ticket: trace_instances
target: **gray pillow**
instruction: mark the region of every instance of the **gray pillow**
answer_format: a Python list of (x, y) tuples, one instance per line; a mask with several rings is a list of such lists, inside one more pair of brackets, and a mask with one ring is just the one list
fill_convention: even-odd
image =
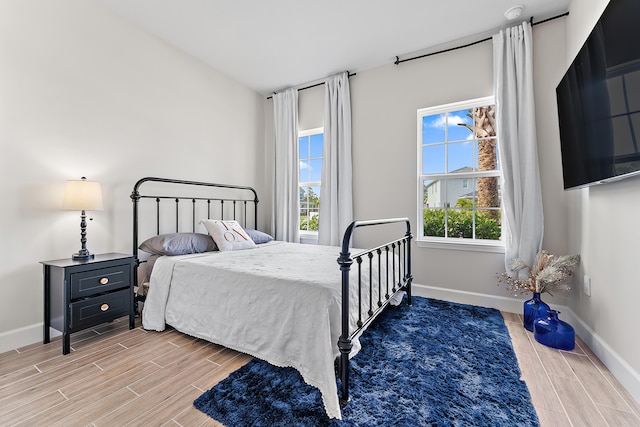
[(257, 244), (267, 243), (268, 242), (274, 240), (274, 238), (270, 235), (266, 233), (253, 229), (245, 229), (245, 231), (250, 238)]
[(156, 236), (145, 240), (138, 248), (145, 252), (156, 255), (167, 255), (172, 256), (206, 252), (219, 250), (210, 235), (199, 233), (170, 233)]

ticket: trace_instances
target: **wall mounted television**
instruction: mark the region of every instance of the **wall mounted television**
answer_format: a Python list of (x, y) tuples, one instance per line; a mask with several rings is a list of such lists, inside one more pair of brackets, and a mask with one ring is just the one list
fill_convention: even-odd
[(564, 188), (570, 189), (608, 182), (640, 174), (640, 0), (611, 0), (556, 89), (560, 132)]

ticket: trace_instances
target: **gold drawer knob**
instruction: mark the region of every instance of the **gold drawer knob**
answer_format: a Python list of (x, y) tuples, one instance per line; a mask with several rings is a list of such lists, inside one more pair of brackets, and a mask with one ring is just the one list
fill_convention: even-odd
[(109, 279), (106, 277), (104, 277), (99, 280), (100, 284), (105, 285), (109, 282)]
[(103, 312), (108, 310), (109, 309), (109, 305), (105, 303), (106, 304), (102, 304), (100, 308)]

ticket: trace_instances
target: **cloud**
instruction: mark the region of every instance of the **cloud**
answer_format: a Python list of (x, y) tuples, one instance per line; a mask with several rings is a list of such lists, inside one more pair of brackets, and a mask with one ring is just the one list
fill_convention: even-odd
[[(425, 123), (428, 127), (440, 129), (444, 129), (446, 121), (445, 118), (445, 114), (441, 114), (434, 119), (430, 121)], [(469, 117), (454, 114), (450, 114), (448, 122), (449, 126), (457, 126), (462, 123), (469, 123), (470, 121)]]
[(306, 162), (302, 161), (300, 161), (300, 169), (310, 169), (310, 165)]

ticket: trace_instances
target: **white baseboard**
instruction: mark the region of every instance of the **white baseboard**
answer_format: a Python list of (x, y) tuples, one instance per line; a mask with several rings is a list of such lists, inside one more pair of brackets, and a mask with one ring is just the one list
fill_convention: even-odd
[[(39, 342), (42, 342), (43, 338), (43, 323), (38, 323), (32, 325), (0, 333), (0, 353), (16, 349)], [(62, 335), (60, 331), (50, 328), (50, 338), (53, 338)]]
[(9, 331), (0, 333), (0, 353), (26, 346), (42, 340), (43, 338), (43, 324), (39, 323)]
[[(562, 312), (562, 319), (573, 326), (577, 334), (589, 347), (633, 397), (640, 404), (640, 374), (637, 372), (594, 331), (567, 306), (551, 304), (552, 308)], [(419, 296), (498, 309), (498, 310), (515, 313), (522, 313), (524, 300), (469, 292), (416, 284), (412, 284), (412, 294)]]
[(640, 404), (640, 374), (637, 372), (613, 349), (607, 343), (568, 307), (565, 306), (560, 310), (564, 319), (573, 326), (576, 332), (585, 343), (596, 355), (616, 378), (634, 398)]
[(494, 308), (503, 311), (515, 313), (519, 313), (523, 308), (523, 304), (524, 300), (506, 297), (493, 296), (485, 294), (476, 293), (416, 284), (412, 284), (412, 294), (424, 297), (449, 301), (464, 304), (468, 304), (485, 307)]

